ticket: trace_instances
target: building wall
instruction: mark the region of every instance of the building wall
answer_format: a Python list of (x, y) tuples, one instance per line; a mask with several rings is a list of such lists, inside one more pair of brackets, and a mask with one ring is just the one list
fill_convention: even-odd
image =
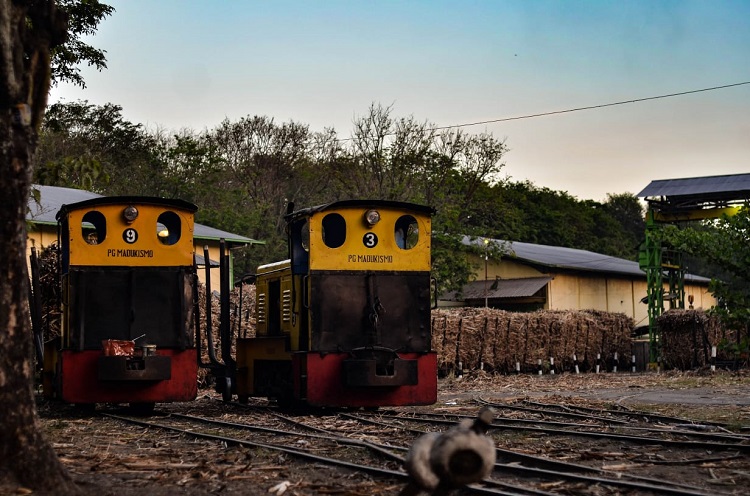
[[(633, 318), (636, 326), (648, 325), (648, 304), (640, 302), (647, 294), (647, 283), (645, 278), (629, 278), (625, 276), (610, 276), (591, 274), (581, 274), (542, 272), (525, 264), (516, 262), (511, 259), (504, 259), (499, 262), (488, 260), (486, 267), (487, 280), (493, 280), (497, 277), (506, 279), (530, 277), (549, 276), (553, 277), (548, 286), (546, 310), (595, 310), (622, 313)], [(694, 309), (708, 309), (716, 305), (716, 300), (709, 292), (707, 286), (685, 283), (686, 307), (688, 294), (694, 296)], [(471, 254), (471, 261), (475, 269), (475, 279), (480, 281), (485, 279), (485, 259)], [(668, 302), (665, 302), (665, 311), (669, 308)]]
[[(639, 306), (647, 307), (647, 305), (640, 303), (640, 299), (637, 294), (638, 289), (637, 284), (638, 281), (628, 279), (610, 278), (607, 281), (607, 300), (606, 305), (607, 311), (621, 313), (631, 316), (636, 321), (647, 316), (647, 308), (640, 309)], [(645, 282), (643, 288), (645, 294)], [(643, 311), (641, 316), (638, 312)]]
[(693, 308), (697, 309), (702, 309), (706, 310), (714, 306), (718, 303), (715, 297), (709, 292), (707, 287), (689, 284), (685, 284), (686, 306), (688, 305), (687, 299), (690, 294), (694, 296)]
[(646, 296), (646, 282), (634, 279), (615, 277), (600, 277), (587, 275), (565, 274), (555, 274), (549, 285), (548, 309), (561, 310), (575, 309), (584, 310), (588, 309), (619, 313), (623, 313), (633, 318), (636, 323), (643, 319), (647, 320), (647, 305), (640, 303), (640, 299)]
[[(196, 240), (194, 249), (199, 255), (204, 256), (204, 246), (208, 245), (209, 251), (209, 259), (215, 262), (219, 262), (220, 258), (220, 246), (218, 241), (214, 241)], [(211, 290), (220, 292), (220, 268), (217, 266), (210, 269), (211, 286)], [(198, 274), (199, 280), (202, 284), (206, 285), (206, 279), (205, 266), (198, 266)], [(231, 273), (231, 256), (230, 258), (230, 275)]]
[(36, 248), (38, 253), (44, 248), (48, 247), (57, 241), (57, 225), (44, 226), (37, 224), (35, 224), (28, 227), (26, 251), (26, 257), (27, 263), (30, 258), (32, 246)]

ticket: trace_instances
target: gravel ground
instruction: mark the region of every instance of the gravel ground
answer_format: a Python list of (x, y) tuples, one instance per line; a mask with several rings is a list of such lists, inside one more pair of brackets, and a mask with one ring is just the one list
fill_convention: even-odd
[[(232, 495), (311, 494), (396, 495), (403, 486), (402, 482), (377, 480), (363, 475), (302, 462), (274, 453), (202, 443), (173, 434), (149, 431), (135, 427), (124, 427), (111, 420), (82, 416), (71, 407), (47, 403), (40, 400), (39, 411), (43, 427), (59, 456), (85, 494), (101, 496), (228, 494)], [(580, 374), (501, 376), (490, 376), (481, 372), (439, 381), (439, 401), (431, 407), (420, 407), (421, 411), (445, 412), (458, 410), (477, 411), (475, 399), (482, 398), (494, 401), (510, 401), (528, 399), (603, 407), (614, 404), (701, 421), (721, 421), (740, 428), (750, 428), (750, 372), (734, 373)], [(588, 449), (584, 441), (570, 440), (566, 449), (584, 451)], [(186, 404), (185, 409), (193, 409), (203, 401), (208, 405), (217, 403), (206, 400), (214, 393), (202, 392), (198, 404)], [(519, 449), (528, 447), (529, 440), (520, 436), (507, 442), (516, 443)], [(686, 468), (665, 466), (678, 478)], [(743, 494), (732, 489), (721, 488), (729, 494)], [(12, 494), (28, 494), (22, 487)]]

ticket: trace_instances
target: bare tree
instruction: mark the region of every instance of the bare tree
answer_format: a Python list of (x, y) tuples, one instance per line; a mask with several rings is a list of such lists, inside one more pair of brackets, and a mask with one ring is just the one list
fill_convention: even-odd
[(386, 182), (388, 174), (387, 138), (392, 134), (393, 120), (390, 115), (391, 107), (376, 106), (372, 104), (370, 108), (368, 114), (355, 121), (353, 135), (351, 143), (352, 153), (352, 162), (340, 176), (343, 180), (348, 178), (350, 184), (348, 189), (354, 194), (361, 197), (390, 198), (386, 189)]
[(339, 161), (337, 175), (344, 186), (354, 196), (398, 200), (424, 201), (425, 183), (433, 154), (434, 126), (426, 122), (418, 122), (412, 117), (396, 119), (391, 116), (392, 108), (373, 104), (366, 115), (354, 121), (353, 135), (349, 144), (350, 153), (349, 161)]
[(504, 155), (508, 150), (503, 140), (499, 140), (490, 134), (484, 133), (477, 135), (473, 135), (467, 139), (461, 155), (458, 160), (457, 168), (467, 183), (467, 188), (465, 202), (470, 202), (478, 186), (484, 182), (492, 183), (498, 180), (496, 176), (505, 165), (501, 160)]

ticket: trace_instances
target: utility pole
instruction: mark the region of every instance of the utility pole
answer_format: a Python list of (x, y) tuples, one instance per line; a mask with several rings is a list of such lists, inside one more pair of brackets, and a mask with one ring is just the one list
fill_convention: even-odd
[(485, 308), (488, 308), (488, 249), (489, 239), (484, 238), (485, 252), (485, 273), (484, 284)]

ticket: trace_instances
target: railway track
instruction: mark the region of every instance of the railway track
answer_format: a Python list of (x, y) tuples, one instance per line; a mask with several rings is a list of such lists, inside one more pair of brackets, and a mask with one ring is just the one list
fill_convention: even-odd
[[(705, 432), (706, 424), (690, 423), (684, 419), (644, 418), (643, 412), (628, 412), (617, 415), (574, 412), (561, 405), (526, 404), (516, 409), (513, 417), (500, 415), (506, 405), (494, 404), (498, 413), (490, 433), (497, 447), (497, 461), (491, 476), (481, 483), (463, 489), (464, 494), (666, 494), (679, 495), (740, 494), (699, 483), (699, 478), (681, 477), (675, 480), (660, 476), (660, 468), (681, 465), (688, 467), (750, 466), (750, 439), (721, 425), (709, 426), (717, 432)], [(165, 411), (162, 415), (147, 419), (117, 414), (106, 414), (112, 419), (154, 430), (165, 430), (209, 442), (277, 452), (305, 463), (315, 463), (377, 478), (395, 487), (407, 485), (408, 477), (401, 465), (412, 441), (425, 432), (445, 430), (478, 409), (467, 409), (465, 413), (438, 414), (409, 409), (379, 412), (326, 412), (322, 414), (292, 415), (267, 406), (222, 405), (219, 415), (197, 415)], [(578, 441), (573, 448), (570, 440), (586, 436), (588, 447), (582, 450)], [(519, 435), (529, 438), (521, 445), (508, 439)], [(608, 431), (647, 431), (649, 436)], [(533, 448), (540, 440), (548, 449)], [(684, 425), (701, 426), (701, 430), (689, 429)], [(656, 438), (650, 428), (663, 435)]]
[[(694, 450), (725, 451), (734, 451), (738, 453), (750, 453), (750, 438), (746, 436), (737, 436), (725, 434), (715, 434), (685, 430), (667, 429), (662, 430), (631, 426), (627, 427), (618, 426), (617, 432), (592, 425), (556, 422), (552, 421), (541, 421), (500, 418), (493, 423), (492, 428), (497, 430), (512, 431), (521, 431), (533, 434), (601, 439), (626, 443)], [(381, 415), (380, 418), (391, 419), (401, 419), (408, 418), (411, 422), (426, 424), (441, 424), (446, 425), (455, 424), (456, 420), (428, 418), (419, 416)], [(645, 431), (655, 434), (660, 434), (660, 437), (622, 433), (629, 430)]]

